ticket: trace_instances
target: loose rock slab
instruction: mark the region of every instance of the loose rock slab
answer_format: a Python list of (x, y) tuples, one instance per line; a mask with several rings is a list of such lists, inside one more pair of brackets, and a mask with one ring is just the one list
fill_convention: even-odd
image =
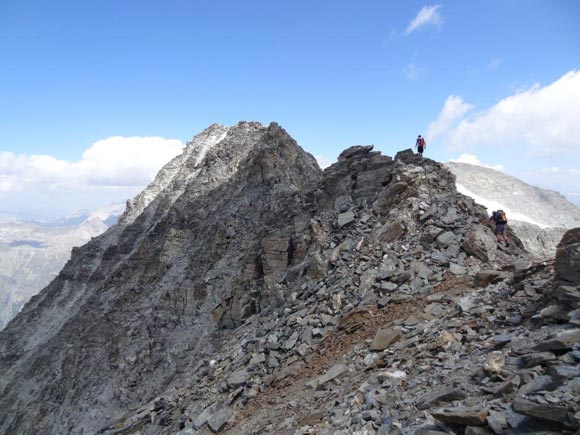
[(575, 329), (558, 334), (557, 336), (553, 338), (540, 343), (533, 348), (535, 350), (540, 352), (549, 351), (557, 351), (562, 350), (571, 349), (575, 344), (580, 342), (580, 329)]
[(351, 223), (355, 220), (355, 217), (354, 212), (349, 210), (348, 212), (342, 213), (338, 216), (338, 224), (339, 228), (343, 228), (342, 227)]
[(239, 371), (232, 373), (227, 379), (227, 383), (230, 388), (236, 388), (245, 385), (248, 379), (248, 374), (246, 370), (239, 370)]
[(568, 427), (576, 429), (580, 428), (580, 423), (575, 418), (571, 420), (570, 416), (574, 414), (573, 410), (567, 407), (551, 403), (547, 404), (537, 403), (521, 398), (517, 398), (513, 401), (512, 406), (513, 410), (521, 414), (547, 421), (560, 423)]
[(220, 409), (209, 418), (208, 424), (212, 431), (217, 433), (224, 427), (231, 417), (233, 413), (230, 407), (226, 407)]
[(401, 330), (391, 328), (387, 328), (378, 330), (370, 346), (370, 351), (376, 351), (374, 352), (382, 351), (386, 349), (393, 344), (399, 340), (402, 336)]
[(474, 407), (457, 407), (453, 408), (440, 408), (429, 413), (436, 419), (445, 423), (465, 425), (472, 425), (476, 426), (481, 425), (485, 425), (488, 414), (488, 410), (484, 408)]
[(330, 369), (323, 375), (306, 384), (306, 387), (314, 389), (324, 389), (325, 384), (339, 377), (349, 369), (343, 364), (337, 364)]

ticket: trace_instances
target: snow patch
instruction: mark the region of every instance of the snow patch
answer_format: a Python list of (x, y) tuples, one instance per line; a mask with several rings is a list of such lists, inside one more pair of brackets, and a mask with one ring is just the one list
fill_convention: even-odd
[(223, 131), (217, 131), (208, 135), (205, 141), (201, 143), (198, 149), (198, 154), (196, 162), (194, 167), (198, 167), (203, 161), (209, 150), (224, 139), (226, 137), (228, 130)]
[(503, 209), (508, 217), (508, 221), (510, 220), (526, 222), (537, 226), (543, 229), (548, 228), (552, 228), (552, 226), (541, 223), (533, 219), (526, 215), (513, 210), (497, 201), (487, 199), (473, 193), (463, 185), (456, 183), (456, 187), (459, 192), (474, 199), (478, 203), (486, 207), (490, 215), (492, 211)]
[[(174, 158), (161, 169), (153, 182), (130, 202), (130, 209), (121, 217), (121, 222), (126, 223), (131, 223), (144, 211), (146, 207), (156, 199), (160, 194), (171, 186), (173, 190), (171, 195), (174, 200), (184, 192), (185, 186), (193, 179), (197, 177), (201, 169), (201, 165), (210, 150), (224, 140), (231, 128), (214, 124), (194, 137), (192, 141), (187, 144), (182, 153)], [(189, 170), (185, 170), (186, 166), (185, 163), (191, 158), (194, 162)]]

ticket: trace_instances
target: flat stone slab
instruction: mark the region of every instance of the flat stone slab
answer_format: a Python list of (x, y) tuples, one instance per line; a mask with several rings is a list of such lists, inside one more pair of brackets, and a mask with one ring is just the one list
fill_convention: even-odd
[(547, 372), (551, 377), (553, 379), (557, 381), (561, 381), (571, 379), (580, 378), (580, 365), (576, 364), (575, 366), (564, 365), (560, 365), (551, 367), (549, 367)]
[(239, 370), (229, 375), (226, 381), (229, 387), (232, 388), (236, 388), (245, 385), (248, 380), (248, 376), (249, 376), (246, 370)]
[(354, 212), (349, 210), (349, 211), (339, 214), (338, 217), (337, 221), (339, 228), (341, 228), (351, 223), (355, 220), (355, 217)]
[(318, 423), (324, 418), (326, 414), (323, 412), (315, 412), (310, 414), (309, 414), (301, 418), (299, 421), (300, 426), (309, 425), (314, 425)]
[(471, 425), (478, 426), (485, 425), (488, 414), (488, 409), (477, 407), (455, 407), (453, 408), (440, 408), (430, 412), (431, 415), (438, 420), (446, 423), (464, 425)]
[(493, 432), (484, 427), (478, 426), (469, 426), (465, 428), (465, 430), (464, 435), (493, 435)]
[(266, 357), (263, 353), (259, 353), (252, 357), (253, 358), (249, 361), (248, 365), (251, 366), (264, 363), (266, 361)]
[(575, 329), (569, 331), (563, 332), (559, 334), (555, 337), (551, 339), (542, 342), (535, 346), (533, 349), (541, 352), (546, 351), (550, 351), (571, 349), (576, 343), (580, 343), (580, 329)]
[(439, 245), (445, 247), (449, 246), (452, 242), (456, 240), (457, 236), (452, 232), (451, 231), (447, 231), (442, 233), (438, 236), (436, 240)]
[(546, 362), (556, 359), (554, 352), (540, 352), (524, 355), (521, 358), (522, 364), (523, 362), (524, 367), (533, 367), (537, 365), (545, 365)]
[(330, 369), (323, 375), (307, 383), (306, 387), (314, 389), (323, 389), (324, 385), (339, 377), (348, 370), (345, 364), (337, 364)]
[(580, 424), (577, 419), (572, 420), (570, 417), (574, 414), (574, 410), (568, 407), (551, 403), (542, 404), (521, 398), (516, 398), (512, 403), (513, 410), (521, 414), (547, 421), (559, 423), (567, 427), (576, 429), (580, 428)]
[(210, 406), (206, 408), (193, 420), (193, 424), (194, 428), (198, 429), (202, 427), (208, 420), (211, 416), (214, 410), (215, 409), (211, 406)]
[(397, 342), (402, 336), (401, 330), (391, 328), (387, 328), (378, 330), (370, 346), (369, 350), (374, 352), (381, 351), (385, 350), (393, 344)]
[(442, 402), (450, 402), (456, 400), (464, 399), (466, 396), (465, 392), (457, 388), (449, 387), (439, 389), (427, 395), (416, 405), (419, 410), (426, 410), (432, 406), (437, 405)]
[(494, 284), (502, 281), (508, 278), (509, 276), (508, 272), (489, 270), (485, 270), (477, 273), (474, 278), (474, 284), (478, 287), (486, 287), (490, 284)]
[(231, 417), (233, 413), (232, 409), (228, 407), (225, 407), (220, 409), (211, 416), (208, 421), (208, 424), (211, 430), (216, 433), (222, 430), (227, 423)]
[(319, 378), (319, 385), (322, 385), (333, 380), (337, 378), (345, 372), (347, 371), (347, 367), (346, 366), (342, 364), (338, 364), (333, 367), (329, 370), (323, 375)]
[(453, 434), (449, 432), (437, 431), (433, 430), (429, 430), (424, 433), (426, 435), (451, 435)]
[(467, 269), (463, 266), (454, 263), (450, 263), (449, 265), (449, 269), (452, 274), (457, 275), (464, 275), (467, 273)]

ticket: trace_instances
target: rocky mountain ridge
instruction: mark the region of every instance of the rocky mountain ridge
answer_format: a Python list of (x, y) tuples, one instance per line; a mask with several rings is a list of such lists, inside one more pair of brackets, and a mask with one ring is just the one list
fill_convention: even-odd
[(539, 258), (553, 258), (555, 254), (557, 245), (565, 232), (569, 229), (580, 226), (580, 208), (569, 202), (564, 196), (557, 192), (532, 186), (516, 178), (493, 169), (464, 163), (448, 162), (447, 165), (456, 177), (457, 189), (462, 193), (473, 198), (479, 203), (486, 206), (490, 215), (493, 210), (503, 209), (509, 215), (510, 226), (513, 231), (522, 241), (527, 250)]
[[(552, 292), (552, 264), (535, 265), (516, 237), (508, 250), (498, 250), (484, 208), (455, 190), (455, 178), (443, 165), (405, 150), (392, 158), (372, 151), (372, 145), (345, 149), (336, 163), (322, 172), (313, 159), (277, 124), (242, 123), (220, 131), (219, 140), (200, 141), (155, 183), (149, 193), (136, 200), (120, 223), (76, 251), (58, 277), (28, 304), (0, 336), (0, 430), (10, 433), (204, 434), (209, 433), (376, 433), (477, 432), (482, 425), (498, 433), (518, 433), (556, 423), (564, 433), (578, 427), (577, 377), (578, 291), (573, 280), (577, 256), (574, 235), (564, 244), (557, 268), (562, 279)], [(451, 409), (439, 410), (438, 405), (448, 403)]]
[[(182, 154), (178, 155), (162, 168), (152, 183), (132, 201), (128, 201), (125, 214), (121, 219), (122, 223), (132, 223), (156, 197), (163, 192), (174, 201), (183, 193), (185, 188), (195, 179), (195, 184), (198, 194), (203, 194), (229, 178), (236, 170), (242, 160), (246, 158), (251, 148), (250, 144), (256, 141), (261, 128), (259, 123), (248, 122), (238, 126), (230, 132), (230, 128), (214, 124), (194, 137), (192, 141), (188, 142)], [(211, 166), (211, 172), (207, 171), (207, 166)]]

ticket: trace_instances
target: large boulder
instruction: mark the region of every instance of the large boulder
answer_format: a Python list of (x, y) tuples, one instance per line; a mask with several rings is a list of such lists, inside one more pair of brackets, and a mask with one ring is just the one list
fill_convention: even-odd
[[(552, 301), (556, 303), (560, 310), (564, 312), (572, 311), (580, 308), (580, 228), (575, 228), (566, 232), (559, 244), (557, 248), (555, 263), (554, 282), (552, 292)], [(570, 317), (574, 317), (572, 313)]]
[(497, 249), (495, 237), (489, 228), (479, 225), (467, 234), (462, 246), (466, 253), (475, 257), (484, 262), (494, 261)]
[(405, 181), (396, 181), (391, 183), (379, 193), (378, 197), (373, 204), (373, 210), (379, 215), (387, 215), (394, 205), (398, 203), (407, 196), (410, 185)]
[(580, 285), (580, 227), (569, 230), (565, 233), (557, 247), (555, 263), (555, 282), (560, 282), (566, 285), (576, 286)]

